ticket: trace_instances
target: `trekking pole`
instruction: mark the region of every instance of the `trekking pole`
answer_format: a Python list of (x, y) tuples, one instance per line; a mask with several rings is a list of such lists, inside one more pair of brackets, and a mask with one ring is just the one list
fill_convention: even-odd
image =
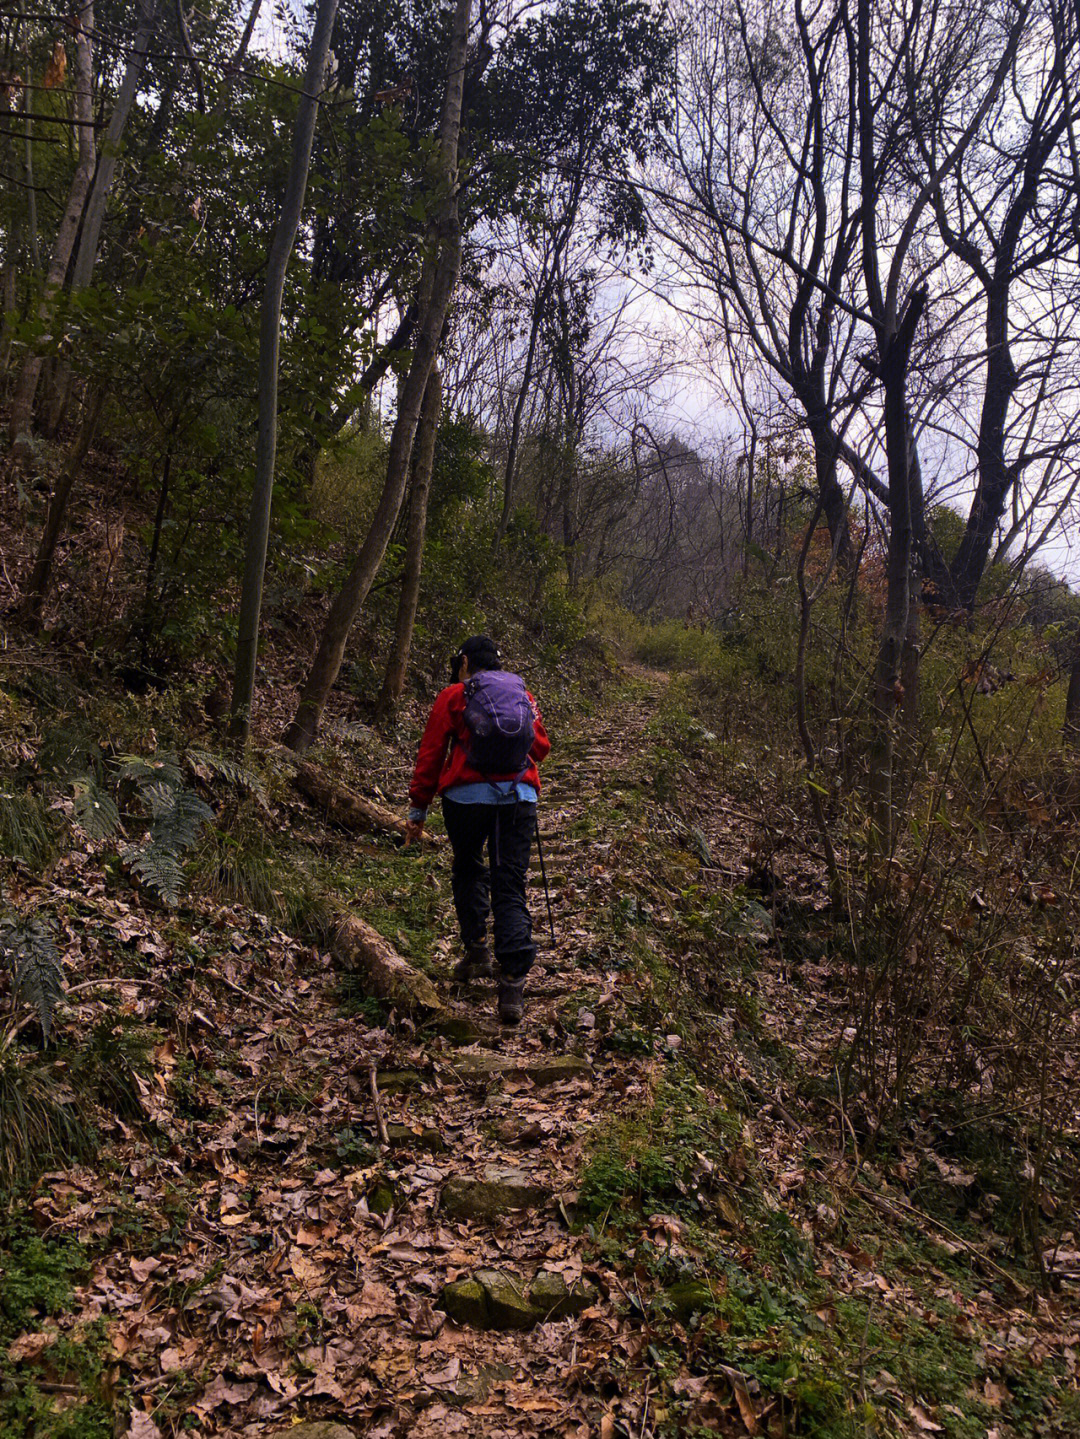
[(536, 825), (537, 848), (546, 900), (553, 947), (557, 944), (554, 927), (552, 907), (543, 853), (539, 819), (537, 814)]

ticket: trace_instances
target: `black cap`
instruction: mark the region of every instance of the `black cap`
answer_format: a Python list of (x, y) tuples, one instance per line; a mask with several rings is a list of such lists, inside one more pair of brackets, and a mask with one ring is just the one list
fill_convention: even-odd
[(501, 668), (501, 655), (494, 641), (487, 635), (477, 635), (467, 638), (460, 648), (459, 653), (468, 659), (470, 671), (487, 670), (497, 670)]

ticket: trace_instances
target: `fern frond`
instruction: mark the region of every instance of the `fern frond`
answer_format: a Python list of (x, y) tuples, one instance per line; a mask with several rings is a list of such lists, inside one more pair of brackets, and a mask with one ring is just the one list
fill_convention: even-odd
[(265, 790), (257, 775), (247, 767), (232, 757), (208, 751), (195, 749), (187, 751), (188, 762), (197, 770), (201, 768), (219, 776), (228, 783), (255, 796), (261, 803), (266, 804)]
[(155, 794), (152, 804), (153, 821), (151, 827), (151, 842), (160, 847), (178, 853), (191, 848), (197, 840), (203, 825), (213, 818), (213, 810), (194, 791), (184, 789), (173, 791), (164, 796), (159, 793)]
[(74, 811), (77, 822), (89, 838), (98, 840), (110, 838), (119, 829), (120, 817), (114, 798), (100, 787), (91, 774), (75, 780), (73, 784)]
[(691, 825), (686, 831), (687, 847), (705, 866), (710, 866), (714, 863), (711, 848), (705, 835), (699, 827)]
[(38, 1013), (44, 1040), (48, 1043), (56, 1010), (63, 993), (64, 974), (58, 950), (48, 929), (38, 920), (19, 921), (9, 919), (0, 921), (0, 952), (13, 977), (15, 1000), (30, 1004)]
[(152, 842), (125, 845), (121, 853), (125, 862), (143, 884), (157, 893), (166, 904), (171, 905), (178, 903), (184, 889), (184, 877), (180, 862), (176, 854), (156, 846)]
[(155, 891), (169, 905), (178, 903), (184, 888), (184, 877), (180, 857), (194, 846), (205, 823), (213, 817), (212, 809), (191, 790), (172, 790), (161, 784), (153, 784), (142, 793), (153, 813), (149, 834), (142, 843), (127, 845), (122, 852), (124, 860), (142, 882)]
[(170, 751), (159, 751), (149, 756), (127, 755), (119, 757), (119, 779), (134, 781), (141, 791), (155, 784), (162, 784), (172, 789), (180, 787), (184, 781), (184, 774), (177, 755)]
[(164, 782), (154, 782), (147, 785), (140, 790), (141, 797), (148, 806), (152, 817), (156, 822), (160, 817), (168, 815), (175, 805), (177, 790)]

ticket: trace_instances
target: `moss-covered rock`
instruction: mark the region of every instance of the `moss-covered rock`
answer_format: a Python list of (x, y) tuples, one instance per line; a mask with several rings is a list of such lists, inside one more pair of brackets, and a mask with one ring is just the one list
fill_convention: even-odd
[(452, 1045), (462, 1047), (470, 1045), (491, 1043), (494, 1037), (492, 1029), (485, 1029), (466, 1016), (448, 1015), (439, 1019), (432, 1027)]
[(582, 1057), (574, 1055), (549, 1055), (511, 1060), (488, 1054), (466, 1052), (456, 1056), (453, 1062), (454, 1072), (461, 1081), (471, 1084), (490, 1083), (501, 1077), (527, 1077), (538, 1086), (546, 1086), (567, 1080), (593, 1077), (591, 1067)]
[(533, 1209), (547, 1202), (551, 1192), (532, 1176), (508, 1166), (488, 1165), (478, 1178), (456, 1176), (448, 1181), (442, 1192), (442, 1207), (453, 1216), (466, 1219), (493, 1219), (509, 1211)]
[(537, 1312), (531, 1304), (526, 1289), (520, 1279), (503, 1271), (493, 1270), (478, 1270), (475, 1275), (476, 1282), (482, 1287), (486, 1298), (488, 1327), (503, 1330), (527, 1330), (537, 1322)]
[(514, 1371), (511, 1366), (500, 1363), (483, 1365), (474, 1373), (462, 1373), (457, 1382), (454, 1397), (455, 1402), (460, 1405), (486, 1402), (494, 1385), (513, 1378)]
[(545, 1319), (558, 1319), (577, 1316), (599, 1299), (598, 1291), (582, 1280), (569, 1287), (561, 1275), (540, 1271), (528, 1290), (531, 1307)]
[(696, 1313), (705, 1311), (711, 1307), (714, 1301), (711, 1287), (707, 1282), (697, 1279), (686, 1279), (669, 1286), (658, 1298), (659, 1304), (677, 1319), (684, 1322)]
[(368, 1192), (366, 1198), (368, 1208), (371, 1213), (380, 1216), (384, 1216), (394, 1208), (396, 1203), (396, 1197), (394, 1188), (391, 1182), (383, 1177), (376, 1181)]
[(488, 1320), (487, 1300), (485, 1291), (475, 1278), (452, 1282), (445, 1286), (442, 1292), (440, 1305), (450, 1318), (459, 1324), (479, 1328), (487, 1328)]
[(581, 1282), (569, 1288), (560, 1275), (541, 1272), (529, 1286), (519, 1276), (503, 1270), (481, 1269), (470, 1279), (456, 1281), (444, 1289), (440, 1305), (455, 1322), (472, 1327), (502, 1330), (527, 1330), (539, 1323), (578, 1315), (598, 1300), (598, 1292), (591, 1286)]
[(455, 1076), (464, 1083), (471, 1084), (489, 1083), (513, 1071), (513, 1065), (508, 1061), (491, 1054), (483, 1054), (472, 1052), (465, 1052), (455, 1056), (452, 1062), (452, 1066)]

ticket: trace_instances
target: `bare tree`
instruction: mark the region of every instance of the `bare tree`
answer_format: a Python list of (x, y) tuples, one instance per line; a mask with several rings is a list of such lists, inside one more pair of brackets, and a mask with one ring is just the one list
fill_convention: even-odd
[[(1078, 147), (1076, 97), (1080, 82), (1080, 11), (1059, 0), (1034, 6), (1006, 80), (979, 133), (954, 166), (947, 184), (934, 191), (933, 200), (939, 240), (970, 277), (978, 326), (972, 351), (982, 374), (971, 427), (975, 485), (962, 539), (950, 567), (956, 601), (970, 609), (1008, 507), (1014, 505), (1003, 547), (1018, 536), (1036, 509), (1065, 485), (1070, 497), (1076, 483), (1077, 373), (1080, 362), (1080, 273), (1077, 262), (1080, 204), (1072, 162)], [(912, 102), (912, 131), (922, 169), (933, 172), (943, 141)], [(909, 74), (908, 90), (914, 92), (918, 80)], [(961, 375), (965, 356), (957, 355)]]
[[(847, 370), (858, 318), (853, 285), (859, 218), (853, 109), (841, 73), (845, 43), (842, 8), (807, 10), (801, 0), (750, 8), (741, 1), (711, 0), (687, 9), (675, 120), (667, 151), (667, 178), (660, 178), (651, 214), (676, 257), (689, 292), (712, 296), (729, 346), (744, 353), (731, 363), (744, 368), (749, 352), (768, 368), (797, 405), (812, 442), (823, 510), (844, 565), (852, 558), (844, 498), (838, 475), (845, 432), (862, 387)], [(883, 487), (867, 468), (866, 478), (882, 496)], [(688, 291), (679, 288), (679, 304), (686, 304)], [(791, 27), (793, 44), (781, 40)]]

